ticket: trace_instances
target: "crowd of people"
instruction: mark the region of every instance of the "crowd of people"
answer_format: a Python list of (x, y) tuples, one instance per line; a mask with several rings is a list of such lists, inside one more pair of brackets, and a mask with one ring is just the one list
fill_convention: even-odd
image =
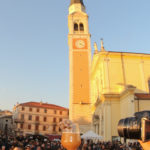
[[(0, 150), (65, 150), (61, 144), (60, 140), (49, 140), (49, 138), (37, 135), (38, 136), (28, 136), (24, 137), (22, 136), (16, 137), (10, 136), (12, 137), (7, 137), (3, 135), (1, 135), (0, 138)], [(137, 142), (125, 144), (122, 144), (122, 143), (118, 141), (112, 142), (104, 142), (100, 141), (94, 142), (91, 140), (83, 140), (82, 139), (81, 144), (78, 149), (79, 150), (142, 150), (142, 149), (139, 143)]]
[(125, 144), (123, 144), (119, 141), (109, 142), (97, 142), (95, 143), (91, 140), (85, 142), (84, 141), (82, 142), (79, 148), (79, 150), (142, 150), (142, 149), (139, 143), (137, 142)]
[(1, 135), (0, 138), (0, 150), (57, 150), (62, 149), (61, 145), (59, 141), (51, 141), (46, 137), (38, 135), (34, 136), (30, 135), (30, 136), (23, 137), (25, 136), (19, 136), (15, 137), (11, 136), (7, 137), (3, 135)]

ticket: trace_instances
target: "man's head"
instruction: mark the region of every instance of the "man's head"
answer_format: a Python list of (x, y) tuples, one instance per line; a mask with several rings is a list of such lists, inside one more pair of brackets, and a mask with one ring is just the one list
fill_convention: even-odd
[(36, 150), (41, 150), (41, 147), (39, 145)]
[(4, 144), (2, 147), (2, 150), (5, 150), (6, 148)]
[(16, 147), (12, 150), (24, 150), (20, 147)]
[(29, 145), (28, 144), (25, 148), (25, 150), (31, 150), (31, 146)]

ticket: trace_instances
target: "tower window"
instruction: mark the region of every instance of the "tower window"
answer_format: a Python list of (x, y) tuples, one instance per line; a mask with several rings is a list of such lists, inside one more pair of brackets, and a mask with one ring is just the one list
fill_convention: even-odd
[(56, 126), (54, 124), (53, 128), (53, 132), (57, 131), (56, 130)]
[(80, 31), (84, 31), (84, 27), (82, 23), (80, 23)]
[(23, 129), (23, 123), (21, 123), (20, 126), (21, 129)]
[(78, 24), (76, 22), (74, 25), (74, 31), (78, 31)]
[(23, 121), (24, 117), (24, 114), (21, 114), (21, 118)]
[(26, 108), (22, 107), (22, 111), (26, 110), (24, 109)]
[(35, 120), (38, 121), (39, 121), (39, 116), (36, 116)]
[(54, 114), (58, 113), (56, 112), (58, 111), (54, 110)]
[(46, 122), (47, 120), (46, 116), (45, 118), (44, 116), (43, 121)]
[(61, 132), (61, 128), (59, 128), (59, 132)]
[(59, 118), (59, 122), (63, 121), (62, 120), (62, 118)]
[(39, 130), (39, 125), (37, 123), (35, 126), (35, 130)]
[(46, 126), (43, 126), (43, 131), (46, 131)]
[(53, 118), (53, 122), (56, 123), (56, 118)]
[(28, 128), (30, 131), (31, 129), (31, 125), (29, 123)]
[(28, 120), (32, 120), (32, 115), (29, 115)]
[(29, 111), (32, 112), (32, 108), (29, 108)]

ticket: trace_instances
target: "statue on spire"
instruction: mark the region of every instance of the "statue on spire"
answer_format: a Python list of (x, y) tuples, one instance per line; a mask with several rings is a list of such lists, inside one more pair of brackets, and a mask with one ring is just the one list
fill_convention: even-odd
[(101, 38), (101, 51), (104, 51), (102, 52), (106, 51), (104, 47), (103, 38)]
[(94, 51), (95, 49), (94, 54), (97, 54), (98, 53), (98, 49), (97, 44), (98, 43), (94, 42)]

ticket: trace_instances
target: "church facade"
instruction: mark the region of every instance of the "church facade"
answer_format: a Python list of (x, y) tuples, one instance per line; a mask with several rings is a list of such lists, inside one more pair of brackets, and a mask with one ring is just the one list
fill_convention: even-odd
[(88, 16), (86, 13), (84, 4), (82, 0), (71, 0), (69, 8), (68, 22), (69, 32), (68, 36), (69, 52), (70, 74), (70, 119), (75, 122), (79, 123), (81, 132), (85, 133), (84, 132), (90, 129), (92, 129), (97, 133), (103, 136), (105, 140), (112, 140), (118, 138), (117, 127), (118, 121), (122, 118), (133, 116), (135, 112), (143, 110), (150, 110), (150, 95), (148, 94), (150, 90), (150, 54), (146, 54), (119, 52), (106, 51), (103, 45), (103, 40), (101, 43), (101, 48), (99, 51), (95, 42), (94, 45), (95, 51), (91, 60), (91, 46), (89, 29), (88, 22)]
[(117, 125), (120, 119), (133, 116), (135, 112), (146, 110), (150, 110), (150, 93), (149, 95), (150, 87), (150, 54), (145, 54), (117, 52), (106, 51), (103, 46), (100, 51), (96, 50), (93, 56), (92, 65), (91, 83), (92, 97), (93, 119), (93, 125), (95, 132), (103, 136), (105, 140), (114, 140), (118, 138)]

